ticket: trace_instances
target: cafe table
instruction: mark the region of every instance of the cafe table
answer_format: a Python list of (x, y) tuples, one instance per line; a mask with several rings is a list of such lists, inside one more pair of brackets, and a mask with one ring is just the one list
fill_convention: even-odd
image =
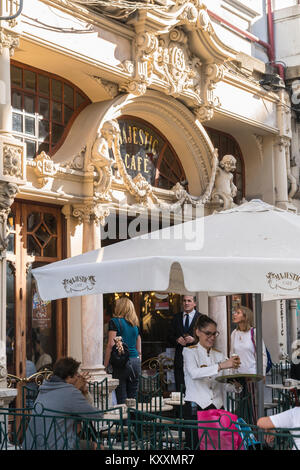
[(227, 409), (239, 417), (244, 419), (249, 424), (257, 424), (257, 415), (256, 392), (257, 383), (264, 379), (264, 376), (259, 374), (249, 374), (237, 372), (233, 374), (221, 375), (215, 378), (218, 382), (226, 384), (234, 384), (234, 382), (238, 382), (242, 385), (242, 389), (238, 391), (238, 390), (227, 391)]
[(296, 384), (296, 382), (290, 385), (280, 384), (267, 384), (266, 386), (272, 389), (273, 401), (276, 402), (278, 412), (284, 411), (290, 408), (295, 406), (299, 406), (299, 399), (297, 390), (300, 390), (300, 382)]

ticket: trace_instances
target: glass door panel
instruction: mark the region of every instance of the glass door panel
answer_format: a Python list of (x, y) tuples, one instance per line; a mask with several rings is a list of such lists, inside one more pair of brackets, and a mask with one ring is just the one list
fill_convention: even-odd
[(37, 372), (43, 368), (51, 368), (56, 359), (56, 302), (42, 301), (39, 296), (37, 290), (36, 283), (32, 275), (31, 270), (45, 264), (43, 263), (34, 263), (29, 266), (26, 279), (27, 289), (27, 316), (26, 327), (27, 347), (26, 349), (27, 355), (26, 359), (32, 361), (35, 365)]

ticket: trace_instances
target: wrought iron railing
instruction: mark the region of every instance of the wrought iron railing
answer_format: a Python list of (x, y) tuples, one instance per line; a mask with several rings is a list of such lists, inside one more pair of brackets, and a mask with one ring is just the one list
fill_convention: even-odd
[[(122, 408), (103, 414), (82, 417), (73, 415), (65, 415), (57, 411), (35, 406), (29, 415), (28, 410), (18, 409), (0, 409), (0, 450), (15, 449), (38, 450), (68, 450), (79, 449), (164, 450), (259, 450), (264, 449), (285, 450), (292, 449), (295, 445), (295, 438), (300, 439), (300, 428), (288, 430), (278, 429), (273, 432), (262, 431), (255, 426), (249, 426), (244, 423), (231, 423), (229, 427), (223, 426), (221, 420), (207, 421), (190, 421), (174, 419), (170, 419), (166, 422), (161, 415), (142, 412), (135, 409), (128, 409), (125, 415)], [(267, 444), (267, 436), (274, 438), (272, 444)]]
[(109, 394), (108, 381), (107, 377), (100, 382), (89, 382), (88, 385), (88, 389), (93, 398), (93, 405), (97, 408), (101, 410), (105, 410), (108, 409), (109, 405)]
[(290, 378), (291, 370), (291, 363), (288, 359), (283, 361), (272, 365), (272, 367), (269, 372), (269, 373), (271, 377), (271, 383), (274, 384), (279, 383), (283, 383), (284, 379)]
[(124, 438), (125, 438), (123, 412), (122, 408), (115, 410), (113, 418), (103, 418), (103, 413), (95, 414), (91, 414), (91, 417), (82, 417), (70, 414), (66, 415), (58, 411), (45, 409), (39, 405), (35, 405), (34, 409), (0, 409), (0, 450), (10, 450), (14, 449), (33, 450), (55, 450), (96, 449), (113, 449), (116, 445), (116, 439), (117, 437), (123, 449), (125, 447)]
[[(22, 408), (32, 408), (39, 391), (39, 387), (43, 382), (44, 379), (49, 379), (53, 373), (52, 371), (46, 369), (38, 372), (28, 377), (20, 377), (10, 374), (7, 375), (7, 384), (8, 388), (16, 388), (18, 385), (21, 386)], [(88, 390), (92, 397), (93, 405), (100, 410), (106, 410), (109, 406), (109, 396), (108, 379), (104, 378), (101, 382), (88, 382)]]
[(153, 373), (159, 375), (160, 385), (163, 392), (167, 390), (167, 386), (171, 383), (167, 378), (167, 373), (173, 369), (174, 365), (174, 360), (167, 356), (161, 355), (160, 356), (154, 357), (148, 359), (142, 363), (142, 370), (147, 373), (148, 372)]

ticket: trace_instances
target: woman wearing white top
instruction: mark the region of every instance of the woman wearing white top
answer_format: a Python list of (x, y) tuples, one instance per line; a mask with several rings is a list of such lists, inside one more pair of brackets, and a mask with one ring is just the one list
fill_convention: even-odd
[[(236, 372), (240, 374), (257, 374), (256, 357), (256, 331), (253, 327), (253, 314), (252, 310), (244, 306), (238, 306), (233, 314), (232, 322), (236, 325), (236, 329), (232, 332), (231, 337), (230, 355), (237, 354), (240, 359), (240, 366)], [(237, 413), (238, 414), (252, 424), (256, 423), (257, 412), (256, 407), (256, 387), (254, 382), (244, 378), (238, 378), (239, 381), (243, 387), (242, 393), (239, 398)], [(263, 370), (265, 375), (267, 360), (267, 358), (265, 346), (263, 342)]]
[[(236, 353), (240, 358), (241, 364), (238, 370), (238, 373), (247, 374), (257, 374), (256, 361), (256, 331), (254, 327), (253, 332), (253, 338), (252, 340), (253, 314), (252, 310), (244, 306), (240, 306), (233, 312), (233, 322), (236, 326), (236, 328), (231, 335), (231, 344), (230, 351), (231, 355)], [(265, 345), (263, 343), (263, 370), (265, 375), (267, 360)]]
[[(201, 315), (197, 320), (195, 326), (195, 345), (183, 349), (184, 367), (184, 376), (186, 389), (184, 411), (184, 418), (190, 420), (197, 420), (197, 411), (223, 408), (223, 385), (214, 379), (225, 369), (236, 368), (239, 366), (239, 358), (236, 357), (228, 359), (220, 352), (213, 348), (217, 335), (218, 337), (217, 325), (215, 321), (205, 315)], [(193, 449), (197, 440), (197, 431), (186, 432), (186, 447)]]

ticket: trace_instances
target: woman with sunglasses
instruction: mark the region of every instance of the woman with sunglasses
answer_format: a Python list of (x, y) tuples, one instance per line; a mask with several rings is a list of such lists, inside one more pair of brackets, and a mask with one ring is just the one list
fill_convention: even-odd
[[(194, 345), (184, 348), (183, 352), (184, 362), (184, 374), (186, 387), (184, 411), (184, 419), (197, 420), (197, 410), (201, 411), (211, 409), (217, 409), (224, 408), (223, 403), (223, 385), (214, 379), (226, 369), (235, 369), (239, 367), (240, 362), (238, 356), (228, 359), (220, 352), (214, 349), (215, 340), (218, 334), (216, 321), (205, 315), (201, 315), (197, 320), (195, 326), (195, 341)], [(197, 431), (193, 432), (187, 433), (186, 445), (190, 448), (194, 448), (197, 441)]]

